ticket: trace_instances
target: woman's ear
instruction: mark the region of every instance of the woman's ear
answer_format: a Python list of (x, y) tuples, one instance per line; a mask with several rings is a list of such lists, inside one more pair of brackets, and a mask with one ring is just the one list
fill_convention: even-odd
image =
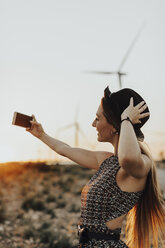
[(113, 127), (113, 132), (115, 133), (117, 131), (115, 127)]
[(113, 127), (112, 134), (118, 134), (120, 133), (116, 130), (117, 129)]

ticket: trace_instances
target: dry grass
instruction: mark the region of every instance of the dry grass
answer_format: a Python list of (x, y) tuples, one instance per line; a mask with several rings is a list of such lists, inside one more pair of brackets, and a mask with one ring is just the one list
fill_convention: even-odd
[(87, 182), (94, 172), (76, 165), (47, 165), (45, 162), (39, 163), (26, 162), (28, 163), (10, 163), (0, 166), (0, 238), (0, 248), (18, 247), (41, 248), (69, 248), (78, 244), (77, 233), (77, 226), (80, 216), (80, 194), (83, 186)]

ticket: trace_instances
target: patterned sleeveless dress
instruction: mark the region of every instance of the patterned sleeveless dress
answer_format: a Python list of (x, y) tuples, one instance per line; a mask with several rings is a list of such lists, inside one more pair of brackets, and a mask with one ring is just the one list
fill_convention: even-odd
[[(116, 233), (120, 233), (121, 229), (119, 228), (112, 230), (107, 227), (105, 223), (111, 220), (119, 217), (127, 213), (138, 201), (142, 195), (143, 191), (133, 192), (126, 192), (121, 190), (117, 184), (116, 179), (116, 175), (120, 167), (117, 156), (112, 155), (112, 156), (104, 160), (100, 166), (98, 170), (92, 177), (82, 190), (81, 197), (81, 217), (79, 223), (81, 227), (87, 227), (90, 231), (101, 232), (108, 234)], [(113, 240), (97, 240), (93, 239), (84, 244), (83, 247), (79, 244), (78, 248), (125, 248), (128, 246), (121, 240), (117, 241)]]

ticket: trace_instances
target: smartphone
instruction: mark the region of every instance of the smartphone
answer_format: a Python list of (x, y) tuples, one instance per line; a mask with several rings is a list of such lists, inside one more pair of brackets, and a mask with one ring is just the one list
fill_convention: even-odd
[(30, 127), (31, 129), (31, 125), (30, 121), (34, 118), (32, 116), (26, 115), (18, 112), (14, 112), (12, 124), (15, 125), (26, 128)]

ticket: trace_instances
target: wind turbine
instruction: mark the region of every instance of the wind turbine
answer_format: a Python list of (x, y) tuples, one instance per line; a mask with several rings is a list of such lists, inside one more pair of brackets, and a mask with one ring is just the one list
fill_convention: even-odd
[(90, 147), (91, 145), (89, 143), (85, 134), (81, 128), (77, 120), (78, 118), (78, 107), (75, 114), (75, 121), (72, 123), (63, 127), (58, 129), (56, 134), (56, 138), (57, 136), (60, 132), (70, 128), (74, 128), (73, 127), (75, 128), (74, 137), (74, 146), (77, 147), (79, 146), (79, 134), (81, 134), (84, 138)]
[(86, 71), (89, 73), (102, 74), (107, 75), (112, 74), (116, 74), (118, 78), (119, 87), (121, 90), (122, 86), (122, 76), (127, 75), (125, 72), (122, 72), (122, 69), (128, 57), (134, 46), (137, 41), (138, 37), (140, 36), (140, 32), (141, 34), (143, 27), (144, 29), (144, 24), (143, 24), (138, 31), (130, 46), (125, 54), (125, 55), (122, 60), (117, 71)]

